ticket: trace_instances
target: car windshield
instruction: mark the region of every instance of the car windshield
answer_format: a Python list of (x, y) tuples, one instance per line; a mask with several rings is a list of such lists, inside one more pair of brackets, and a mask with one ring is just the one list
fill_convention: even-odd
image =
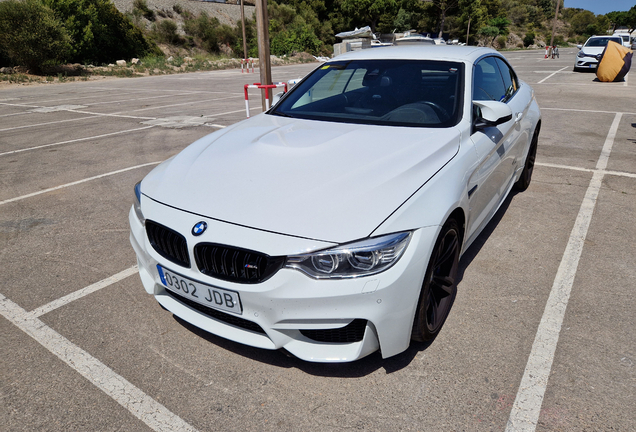
[(447, 127), (458, 123), (461, 115), (461, 110), (464, 68), (462, 63), (439, 61), (405, 60), (359, 60), (331, 62), (320, 67), (293, 89), (269, 114), (280, 116), (327, 121), (380, 125), (426, 127)]
[(616, 38), (616, 37), (611, 38), (607, 37), (608, 38), (602, 37), (604, 38), (593, 38), (589, 39), (585, 45), (587, 47), (605, 47), (608, 43), (610, 41), (617, 42), (615, 43), (622, 44), (622, 42), (620, 38)]

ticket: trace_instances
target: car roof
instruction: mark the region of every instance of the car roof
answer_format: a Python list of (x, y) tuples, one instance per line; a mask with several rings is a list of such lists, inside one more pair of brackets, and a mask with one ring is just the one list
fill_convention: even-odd
[(345, 53), (333, 58), (331, 61), (352, 60), (379, 60), (383, 59), (394, 60), (400, 60), (404, 59), (413, 60), (437, 60), (452, 61), (468, 63), (473, 63), (482, 56), (495, 54), (501, 56), (498, 52), (490, 48), (469, 46), (439, 45), (406, 45), (404, 46), (396, 46), (382, 47), (367, 49)]
[(620, 38), (620, 35), (616, 34), (612, 34), (614, 35), (594, 35), (589, 37), (588, 40), (590, 39), (601, 38), (612, 38), (617, 39), (615, 38)]

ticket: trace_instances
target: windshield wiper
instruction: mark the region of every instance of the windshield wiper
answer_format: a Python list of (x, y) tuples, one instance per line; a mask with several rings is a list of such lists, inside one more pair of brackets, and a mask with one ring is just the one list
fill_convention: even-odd
[(294, 116), (284, 113), (276, 111), (275, 111), (270, 114), (283, 117), (291, 118), (295, 118)]

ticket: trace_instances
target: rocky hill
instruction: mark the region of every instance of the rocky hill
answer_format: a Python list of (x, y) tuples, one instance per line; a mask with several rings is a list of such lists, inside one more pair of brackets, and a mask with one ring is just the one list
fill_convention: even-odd
[[(234, 4), (211, 2), (192, 0), (146, 0), (148, 7), (156, 12), (161, 11), (166, 11), (173, 12), (173, 5), (178, 5), (183, 9), (191, 12), (196, 15), (201, 12), (205, 12), (209, 15), (218, 18), (221, 23), (234, 26), (239, 22), (241, 17), (240, 10), (240, 4)], [(130, 12), (133, 8), (134, 0), (111, 0), (120, 12)], [(245, 4), (245, 17), (251, 19), (255, 13), (255, 7)]]

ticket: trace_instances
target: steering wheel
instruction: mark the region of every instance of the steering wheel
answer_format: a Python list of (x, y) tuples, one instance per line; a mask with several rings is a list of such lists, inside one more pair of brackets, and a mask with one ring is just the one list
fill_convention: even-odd
[(429, 101), (421, 101), (420, 103), (427, 105), (434, 109), (434, 110), (440, 119), (442, 123), (450, 119), (450, 116), (446, 110), (437, 104), (433, 102)]

